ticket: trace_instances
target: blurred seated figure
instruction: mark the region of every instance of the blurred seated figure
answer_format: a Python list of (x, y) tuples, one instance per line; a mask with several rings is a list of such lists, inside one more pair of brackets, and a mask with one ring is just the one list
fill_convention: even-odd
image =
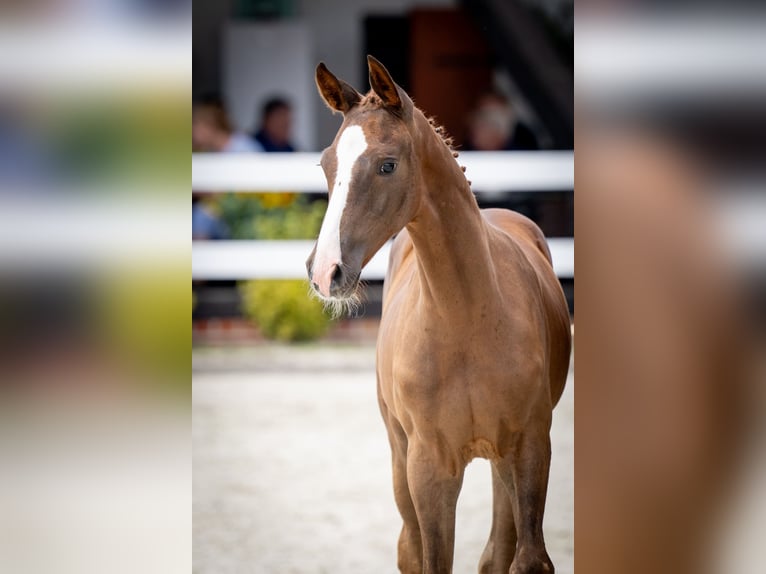
[(465, 150), (474, 151), (536, 150), (539, 146), (532, 130), (517, 119), (515, 112), (507, 98), (498, 92), (489, 92), (480, 97), (475, 108), (470, 115)]
[(260, 144), (244, 133), (236, 132), (232, 127), (222, 99), (216, 95), (210, 95), (197, 99), (193, 104), (192, 130), (193, 152), (220, 152), (229, 153), (252, 152), (260, 152), (264, 151)]
[(292, 111), (291, 105), (285, 98), (275, 97), (268, 100), (263, 106), (261, 110), (260, 124), (253, 136), (266, 152), (294, 152), (297, 148), (291, 143)]
[(226, 225), (219, 216), (208, 207), (199, 195), (193, 195), (192, 202), (192, 240), (220, 240), (229, 238), (229, 232)]

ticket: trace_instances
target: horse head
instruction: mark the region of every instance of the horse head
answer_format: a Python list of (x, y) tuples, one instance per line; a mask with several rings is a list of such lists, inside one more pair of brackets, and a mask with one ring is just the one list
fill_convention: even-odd
[(371, 91), (363, 96), (347, 83), (337, 78), (321, 63), (317, 66), (315, 79), (320, 94), (329, 107), (343, 115), (343, 122), (332, 144), (322, 152), (321, 165), (327, 180), (329, 203), (316, 244), (306, 263), (309, 279), (313, 289), (320, 298), (331, 304), (342, 305), (354, 300), (362, 268), (387, 241), (413, 218), (418, 208), (417, 195), (419, 172), (414, 153), (412, 129), (415, 108), (411, 99), (392, 79), (385, 67), (369, 55), (368, 62)]

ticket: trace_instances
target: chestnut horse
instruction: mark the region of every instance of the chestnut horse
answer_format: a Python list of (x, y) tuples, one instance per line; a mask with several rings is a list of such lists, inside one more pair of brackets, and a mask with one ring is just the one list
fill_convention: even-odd
[(371, 91), (364, 96), (332, 74), (321, 62), (316, 70), (316, 84), (328, 107), (343, 114), (343, 123), (332, 145), (323, 151), (321, 162), (329, 187), (329, 205), (315, 246), (306, 264), (313, 289), (327, 302), (340, 304), (355, 297), (361, 269), (396, 232), (385, 283), (377, 352), (378, 399), (391, 444), (395, 500), (404, 522), (398, 542), (398, 567), (403, 573), (447, 573), (452, 570), (456, 505), (466, 465), (476, 456), (491, 460), (493, 479), (493, 516), (490, 536), (479, 565), (480, 572), (521, 574), (554, 570), (544, 544), (542, 526), (550, 462), (550, 431), (552, 410), (563, 392), (570, 358), (570, 322), (565, 298), (552, 268), (550, 255), (543, 233), (529, 219), (508, 210), (480, 210), (450, 144), (375, 58), (368, 57)]

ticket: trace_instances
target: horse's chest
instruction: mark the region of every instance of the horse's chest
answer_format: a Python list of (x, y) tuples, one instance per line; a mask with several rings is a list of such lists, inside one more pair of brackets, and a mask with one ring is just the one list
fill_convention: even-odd
[(452, 378), (461, 378), (477, 373), (481, 373), (488, 376), (502, 369), (494, 368), (502, 363), (503, 357), (496, 352), (495, 346), (480, 340), (466, 341), (459, 343), (447, 343), (436, 339), (426, 342), (420, 342), (414, 341), (399, 354), (402, 365), (416, 366), (425, 375), (431, 376), (442, 380)]
[(446, 320), (434, 309), (423, 311), (401, 294), (392, 300), (382, 318), (379, 339), (378, 365), (384, 401), (395, 409), (417, 410), (429, 407), (440, 409), (445, 405), (458, 405), (485, 404), (493, 401), (492, 396), (507, 395), (513, 378), (510, 373), (519, 373), (521, 364), (525, 359), (521, 350), (528, 347), (523, 340), (525, 333), (517, 328), (517, 321), (502, 310), (491, 311), (480, 309), (461, 319), (457, 316)]
[(407, 337), (406, 331), (392, 364), (392, 383), (401, 397), (405, 400), (409, 398), (418, 401), (442, 401), (448, 396), (458, 399), (462, 397), (468, 400), (473, 392), (478, 389), (502, 385), (508, 377), (507, 359), (508, 351), (500, 353), (493, 340), (486, 338), (469, 339), (457, 338), (452, 339), (444, 332), (421, 332), (419, 336)]
[(421, 309), (410, 297), (400, 297), (382, 318), (381, 331), (387, 338), (379, 342), (391, 346), (395, 352), (391, 354), (406, 368), (416, 367), (421, 373), (442, 379), (451, 375), (459, 376), (478, 369), (491, 368), (492, 358), (501, 349), (508, 349), (512, 336), (510, 332), (511, 319), (502, 313), (484, 311), (462, 317), (446, 317), (431, 309)]

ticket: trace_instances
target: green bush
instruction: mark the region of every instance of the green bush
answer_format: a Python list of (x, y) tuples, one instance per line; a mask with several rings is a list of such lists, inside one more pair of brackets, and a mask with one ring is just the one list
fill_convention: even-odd
[(257, 324), (266, 337), (282, 341), (306, 341), (315, 339), (323, 335), (329, 328), (331, 320), (323, 309), (323, 304), (309, 295), (307, 282), (302, 280), (259, 280), (242, 282), (239, 287), (243, 300), (243, 310), (246, 316)]
[[(318, 234), (327, 204), (324, 200), (311, 202), (303, 195), (258, 193), (254, 194), (228, 194), (218, 198), (218, 208), (234, 239), (315, 239)], [(245, 316), (259, 326), (265, 337), (283, 341), (309, 341), (321, 336), (330, 328), (331, 320), (323, 309), (323, 304), (310, 296), (307, 282), (302, 280), (252, 280), (240, 282), (239, 288), (243, 301), (242, 310)]]

